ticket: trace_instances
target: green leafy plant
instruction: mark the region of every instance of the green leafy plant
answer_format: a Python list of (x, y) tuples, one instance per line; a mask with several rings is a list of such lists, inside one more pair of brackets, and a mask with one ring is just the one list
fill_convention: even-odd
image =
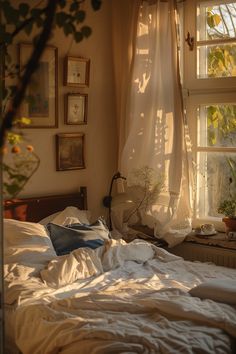
[(236, 219), (236, 200), (228, 199), (230, 200), (224, 200), (219, 204), (218, 211), (220, 214), (224, 214), (227, 217)]
[(227, 217), (232, 218), (236, 218), (236, 161), (231, 158), (228, 158), (227, 161), (229, 165), (231, 172), (231, 176), (233, 176), (229, 178), (229, 187), (228, 198), (225, 198), (221, 200), (219, 204), (218, 211), (219, 213), (224, 215)]

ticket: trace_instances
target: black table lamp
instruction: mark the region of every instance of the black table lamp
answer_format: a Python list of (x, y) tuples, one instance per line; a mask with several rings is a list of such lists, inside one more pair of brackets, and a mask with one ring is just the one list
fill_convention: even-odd
[(122, 176), (120, 172), (117, 172), (117, 173), (113, 175), (110, 186), (109, 193), (108, 195), (103, 198), (103, 204), (107, 209), (108, 207), (108, 226), (110, 231), (112, 231), (111, 211), (112, 197), (112, 192), (113, 184), (115, 180), (120, 179), (126, 180), (126, 178)]

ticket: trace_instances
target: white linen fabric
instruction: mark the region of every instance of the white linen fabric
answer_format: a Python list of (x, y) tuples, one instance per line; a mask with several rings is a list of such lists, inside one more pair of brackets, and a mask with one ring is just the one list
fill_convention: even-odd
[(48, 264), (47, 268), (41, 271), (41, 277), (45, 284), (51, 287), (56, 288), (72, 283), (77, 280), (84, 279), (94, 275), (97, 275), (103, 272), (101, 262), (96, 255), (91, 249), (87, 248), (83, 248), (72, 251), (68, 256), (62, 256), (57, 258), (53, 260)]
[(74, 223), (89, 224), (90, 224), (90, 219), (91, 215), (90, 211), (86, 210), (81, 210), (77, 208), (72, 206), (68, 206), (63, 210), (62, 211), (48, 216), (40, 221), (39, 223), (43, 225), (46, 225), (51, 222), (55, 224), (62, 225), (69, 225)]
[(44, 226), (38, 223), (26, 222), (10, 219), (4, 219), (4, 260), (6, 264), (13, 263), (19, 263), (23, 265), (29, 266), (33, 265), (34, 266), (38, 265), (38, 269), (44, 268), (45, 264), (56, 256), (53, 246)]
[(128, 186), (132, 186), (131, 176), (134, 169), (138, 169), (147, 166), (153, 169), (160, 178), (164, 180), (164, 188), (158, 200), (141, 213), (142, 223), (154, 229), (156, 236), (164, 239), (170, 247), (182, 242), (187, 234), (191, 231), (190, 174), (190, 166), (185, 137), (186, 132), (184, 118), (179, 75), (174, 0), (158, 1), (142, 1), (139, 10), (139, 17), (137, 23), (136, 51), (133, 58), (132, 77), (130, 81), (130, 98), (127, 103), (125, 114), (126, 121), (125, 143), (123, 147), (119, 169), (127, 178)]
[(155, 353), (174, 354), (179, 353), (232, 354), (231, 338), (236, 338), (236, 308), (229, 305), (190, 296), (188, 291), (195, 286), (210, 279), (229, 279), (236, 280), (235, 270), (209, 264), (186, 262), (164, 250), (141, 240), (135, 241), (128, 244), (121, 240), (108, 240), (105, 245), (96, 250), (80, 249), (73, 252), (73, 256), (77, 261), (71, 259), (71, 255), (58, 257), (41, 272), (44, 278), (44, 282), (38, 278), (32, 278), (21, 282), (21, 272), (12, 274), (11, 286), (7, 288), (6, 298), (18, 304), (11, 322), (14, 327), (11, 332), (15, 334), (16, 343), (23, 354), (76, 353), (80, 354), (93, 353), (97, 354), (126, 353)]
[(190, 290), (189, 293), (193, 296), (200, 297), (198, 298), (205, 299), (209, 299), (220, 302), (227, 303), (232, 305), (236, 305), (236, 280), (215, 279), (207, 282), (202, 283), (195, 287)]

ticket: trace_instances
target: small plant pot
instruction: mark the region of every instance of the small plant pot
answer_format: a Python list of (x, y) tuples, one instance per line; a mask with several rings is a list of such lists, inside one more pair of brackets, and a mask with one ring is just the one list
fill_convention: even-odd
[(232, 231), (236, 231), (236, 218), (233, 218), (225, 217), (221, 220), (225, 223), (226, 232), (227, 234)]

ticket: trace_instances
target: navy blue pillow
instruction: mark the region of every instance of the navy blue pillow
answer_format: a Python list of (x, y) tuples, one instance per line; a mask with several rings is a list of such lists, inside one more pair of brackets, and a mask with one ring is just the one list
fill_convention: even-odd
[(101, 217), (93, 223), (89, 225), (87, 224), (76, 223), (69, 225), (67, 225), (65, 226), (71, 229), (77, 230), (86, 235), (86, 238), (90, 237), (94, 238), (94, 235), (98, 236), (97, 238), (105, 240), (110, 238), (110, 232), (104, 220)]
[(58, 256), (68, 254), (74, 250), (78, 248), (84, 247), (88, 247), (94, 249), (103, 245), (105, 240), (99, 234), (98, 230), (93, 230), (92, 226), (81, 224), (74, 224), (67, 226), (62, 226), (52, 223), (48, 223), (46, 227), (49, 233), (49, 235), (55, 250)]

